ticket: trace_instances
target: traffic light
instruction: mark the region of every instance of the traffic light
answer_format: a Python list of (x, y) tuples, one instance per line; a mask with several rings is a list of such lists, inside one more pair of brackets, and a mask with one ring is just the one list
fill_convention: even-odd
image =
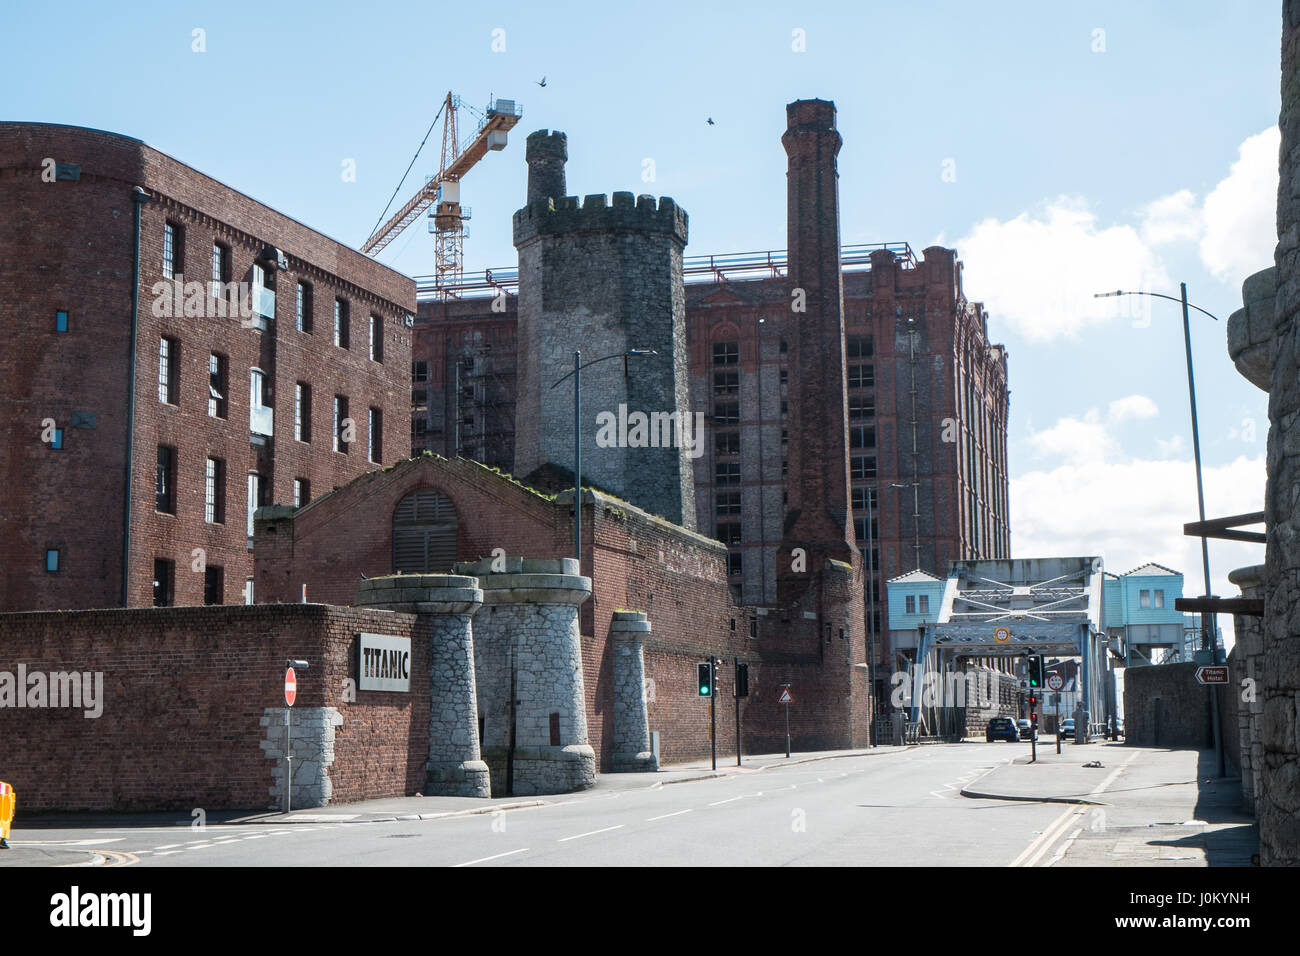
[(735, 697), (744, 698), (748, 696), (748, 663), (738, 663), (736, 669)]
[(701, 662), (697, 664), (697, 683), (699, 696), (704, 697), (713, 697), (713, 672), (711, 662)]
[(1031, 689), (1037, 689), (1043, 686), (1043, 664), (1041, 656), (1031, 656), (1028, 661), (1029, 669), (1029, 685)]

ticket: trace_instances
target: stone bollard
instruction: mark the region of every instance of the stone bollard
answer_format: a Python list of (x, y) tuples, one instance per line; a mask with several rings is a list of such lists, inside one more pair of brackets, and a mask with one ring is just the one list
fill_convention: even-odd
[(480, 676), (479, 710), (483, 723), (483, 756), (491, 768), (494, 793), (520, 796), (569, 792), (593, 786), (596, 775), (595, 754), (588, 740), (578, 607), (591, 596), (591, 580), (580, 575), (574, 559), (525, 559), (516, 557), (456, 565), (457, 572), (478, 575), (485, 605), (477, 618), (475, 654)]
[(477, 697), (472, 619), (484, 599), (475, 577), (453, 575), (397, 575), (364, 580), (354, 605), (414, 613), (429, 621), (431, 633), (431, 703), (427, 771), (425, 794), (432, 795), (491, 797), (489, 767), (481, 758), (477, 720)]
[(616, 772), (654, 772), (658, 770), (657, 758), (651, 753), (644, 673), (644, 642), (652, 627), (644, 611), (615, 611), (610, 629), (613, 646), (613, 735), (612, 770)]

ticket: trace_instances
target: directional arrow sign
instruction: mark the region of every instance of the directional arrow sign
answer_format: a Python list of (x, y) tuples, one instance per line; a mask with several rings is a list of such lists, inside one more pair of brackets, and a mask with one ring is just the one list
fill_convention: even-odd
[(1047, 679), (1047, 687), (1054, 691), (1060, 691), (1064, 685), (1064, 678), (1059, 674), (1050, 674)]
[(1224, 684), (1229, 684), (1229, 668), (1224, 665), (1209, 665), (1198, 667), (1195, 675), (1197, 682), (1203, 685)]

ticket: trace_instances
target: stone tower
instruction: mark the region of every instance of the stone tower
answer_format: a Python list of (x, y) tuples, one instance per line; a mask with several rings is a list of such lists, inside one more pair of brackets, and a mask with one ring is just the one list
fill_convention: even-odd
[[(852, 565), (856, 554), (849, 489), (845, 346), (838, 212), (838, 175), (836, 158), (842, 143), (835, 121), (834, 103), (815, 99), (796, 101), (787, 105), (787, 129), (781, 139), (788, 156), (787, 217), (791, 320), (788, 333), (789, 401), (788, 501), (777, 575), (778, 602), (787, 603), (799, 597), (830, 558)], [(792, 556), (801, 548), (807, 558), (803, 566)]]
[(565, 197), (566, 134), (541, 130), (527, 137), (528, 205), (513, 215), (514, 242), (519, 255), (518, 368), (514, 473), (530, 481), (544, 467), (572, 475), (574, 434), (572, 378), (554, 390), (551, 385), (573, 369), (573, 352), (580, 349), (583, 362), (624, 354), (630, 349), (654, 350), (657, 355), (612, 358), (582, 371), (582, 480), (692, 530), (696, 524), (691, 466), (692, 444), (704, 441), (690, 412), (681, 252), (687, 240), (687, 215), (670, 199), (615, 191), (610, 204), (604, 194)]

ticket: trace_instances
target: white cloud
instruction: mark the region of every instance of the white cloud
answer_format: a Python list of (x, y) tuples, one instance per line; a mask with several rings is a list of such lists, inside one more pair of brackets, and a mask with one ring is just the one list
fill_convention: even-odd
[(1247, 276), (1273, 263), (1276, 240), (1276, 210), (1280, 140), (1279, 128), (1274, 126), (1244, 141), (1239, 148), (1239, 158), (1232, 166), (1228, 175), (1205, 197), (1203, 214), (1205, 232), (1200, 244), (1200, 255), (1205, 264), (1217, 278), (1238, 284)]
[[(1102, 554), (1107, 569), (1120, 574), (1151, 560), (1184, 573), (1186, 596), (1199, 595), (1203, 589), (1199, 539), (1182, 535), (1183, 523), (1198, 520), (1195, 475), (1191, 461), (1132, 460), (1121, 463), (1092, 460), (1024, 474), (1010, 481), (1012, 555), (1019, 557)], [(1263, 505), (1266, 475), (1263, 455), (1204, 469), (1207, 517), (1259, 511)], [(1210, 540), (1212, 587), (1220, 596), (1236, 596), (1239, 590), (1226, 580), (1229, 570), (1263, 562), (1263, 546)], [(1231, 618), (1219, 617), (1226, 637), (1231, 634)]]
[(1085, 465), (1091, 462), (1101, 462), (1112, 456), (1119, 450), (1115, 440), (1109, 435), (1105, 424), (1101, 422), (1095, 410), (1090, 410), (1082, 420), (1068, 417), (1060, 419), (1055, 425), (1042, 431), (1032, 432), (1028, 440), (1038, 458), (1060, 458), (1072, 465)]
[(1158, 415), (1158, 407), (1148, 396), (1135, 394), (1109, 402), (1106, 418), (1104, 422), (1097, 408), (1089, 409), (1081, 418), (1067, 417), (1059, 419), (1054, 426), (1035, 432), (1031, 422), (1028, 443), (1038, 458), (1058, 458), (1073, 466), (1113, 460), (1121, 457), (1120, 446), (1111, 433), (1110, 426), (1133, 420), (1149, 419)]
[(1158, 415), (1158, 408), (1152, 399), (1139, 393), (1110, 402), (1108, 410), (1108, 418), (1110, 422), (1117, 423), (1132, 420), (1152, 418)]
[(1186, 187), (1138, 207), (1137, 226), (1119, 223), (1103, 227), (1082, 197), (1061, 196), (1008, 220), (984, 219), (955, 244), (967, 267), (967, 294), (986, 303), (994, 326), (1004, 323), (1033, 343), (1073, 336), (1120, 316), (1149, 321), (1150, 300), (1142, 295), (1094, 300), (1094, 293), (1110, 289), (1149, 290), (1172, 287), (1157, 248), (1176, 242), (1197, 242), (1201, 260), (1217, 279), (1237, 285), (1249, 275), (1272, 264), (1276, 236), (1275, 216), (1280, 132), (1275, 126), (1244, 140), (1227, 175), (1199, 202), (1196, 194)]
[(1156, 439), (1155, 442), (1157, 452), (1161, 458), (1170, 458), (1180, 453), (1184, 447), (1183, 437), (1179, 434), (1175, 434), (1168, 439)]
[(955, 246), (967, 267), (967, 296), (985, 301), (994, 323), (1005, 323), (1030, 341), (1043, 341), (1064, 336), (1074, 337), (1087, 328), (1110, 320), (1130, 305), (1124, 300), (1093, 298), (1098, 291), (1119, 288), (1131, 289), (1166, 286), (1171, 282), (1157, 256), (1132, 225), (1101, 227), (1083, 199), (1061, 196), (1032, 213), (1027, 212), (1005, 222), (990, 218), (976, 224)]
[(1199, 239), (1203, 232), (1203, 217), (1192, 190), (1185, 189), (1147, 204), (1138, 211), (1141, 218), (1141, 234), (1144, 240), (1153, 245), (1177, 241), (1193, 241)]

